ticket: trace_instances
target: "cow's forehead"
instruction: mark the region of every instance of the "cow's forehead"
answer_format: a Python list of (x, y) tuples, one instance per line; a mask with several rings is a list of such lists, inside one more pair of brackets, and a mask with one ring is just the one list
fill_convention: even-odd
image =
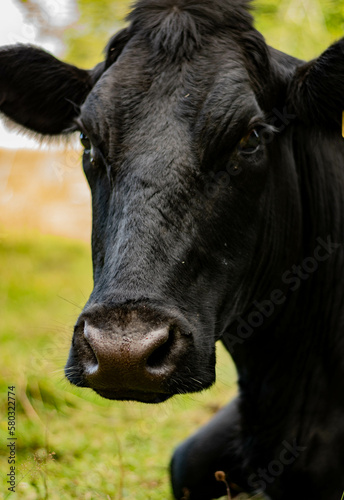
[(261, 114), (250, 84), (250, 79), (240, 52), (232, 40), (225, 45), (216, 44), (217, 57), (214, 58), (214, 47), (205, 47), (197, 52), (191, 60), (169, 61), (163, 58), (153, 57), (148, 43), (135, 39), (130, 41), (117, 62), (106, 71), (91, 92), (82, 108), (82, 119), (86, 129), (96, 136), (111, 142), (117, 141), (119, 136), (128, 144), (133, 141), (137, 143), (138, 138), (146, 142), (146, 146), (165, 135), (181, 139), (191, 129), (200, 133), (215, 122), (222, 126), (232, 123), (233, 127), (239, 123), (245, 126), (253, 116)]

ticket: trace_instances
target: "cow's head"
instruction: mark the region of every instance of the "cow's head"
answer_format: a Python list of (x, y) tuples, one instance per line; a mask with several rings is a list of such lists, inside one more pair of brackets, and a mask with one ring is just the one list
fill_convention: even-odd
[(130, 25), (110, 41), (104, 62), (91, 71), (84, 71), (61, 62), (39, 49), (25, 46), (5, 47), (0, 52), (0, 110), (15, 122), (39, 134), (50, 135), (69, 134), (79, 130), (84, 148), (83, 167), (92, 192), (94, 289), (76, 325), (66, 373), (69, 380), (79, 386), (89, 387), (108, 399), (135, 400), (152, 403), (164, 401), (175, 394), (198, 391), (210, 386), (215, 380), (215, 343), (228, 330), (238, 314), (244, 313), (254, 297), (262, 295), (295, 255), (287, 245), (300, 237), (300, 212), (296, 164), (293, 152), (293, 120), (311, 128), (313, 119), (324, 131), (340, 126), (341, 109), (338, 105), (344, 90), (343, 41), (333, 46), (317, 60), (306, 64), (268, 49), (263, 39), (254, 29), (245, 2), (170, 0), (140, 0), (130, 17)]

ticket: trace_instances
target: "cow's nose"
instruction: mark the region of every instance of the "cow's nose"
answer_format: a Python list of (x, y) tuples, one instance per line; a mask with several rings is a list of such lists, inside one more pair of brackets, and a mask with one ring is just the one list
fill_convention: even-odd
[(144, 322), (126, 327), (125, 329), (113, 327), (110, 331), (94, 325), (86, 319), (80, 323), (77, 327), (74, 339), (74, 348), (83, 366), (83, 373), (84, 385), (93, 389), (102, 396), (111, 399), (136, 399), (149, 402), (157, 400), (163, 401), (168, 395), (168, 381), (186, 350), (185, 342), (177, 326), (169, 324), (150, 325)]
[(84, 329), (84, 338), (94, 355), (94, 359), (85, 368), (89, 379), (100, 385), (108, 386), (111, 378), (115, 376), (117, 380), (122, 374), (127, 378), (129, 372), (142, 377), (149, 380), (153, 380), (160, 375), (166, 375), (170, 367), (168, 363), (166, 363), (168, 354), (167, 350), (170, 340), (170, 344), (174, 333), (174, 329), (167, 326), (147, 332), (140, 340), (133, 339), (129, 336), (123, 336), (120, 340), (115, 336), (103, 334), (99, 329), (85, 322)]

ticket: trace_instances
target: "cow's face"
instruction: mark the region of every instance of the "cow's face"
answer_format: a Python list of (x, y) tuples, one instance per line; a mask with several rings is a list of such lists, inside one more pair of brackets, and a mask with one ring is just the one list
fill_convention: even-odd
[[(160, 16), (160, 24), (150, 25), (150, 17), (138, 8), (130, 26), (110, 43), (106, 62), (91, 72), (85, 72), (59, 62), (36, 49), (19, 47), (0, 52), (0, 69), (4, 73), (0, 89), (1, 110), (19, 123), (39, 132), (54, 134), (70, 128), (79, 130), (84, 148), (83, 166), (92, 193), (94, 290), (76, 325), (65, 374), (73, 384), (92, 388), (103, 397), (154, 403), (163, 401), (175, 394), (199, 391), (211, 385), (215, 379), (215, 343), (229, 327), (237, 314), (244, 311), (259, 285), (256, 269), (271, 260), (267, 228), (274, 229), (270, 220), (274, 214), (284, 224), (295, 208), (292, 201), (282, 199), (276, 212), (273, 200), (287, 194), (286, 185), (293, 185), (296, 177), (294, 160), (288, 144), (291, 134), (277, 141), (268, 118), (274, 105), (282, 99), (293, 72), (274, 69), (265, 45), (250, 24), (250, 17), (243, 10), (239, 17), (243, 34), (230, 35), (228, 31), (210, 30), (204, 20), (203, 32), (190, 13), (175, 11)], [(44, 64), (56, 78), (42, 79), (45, 102), (38, 98), (31, 84), (18, 97), (12, 89), (21, 82), (14, 66), (14, 54), (18, 64), (30, 55), (34, 68), (27, 72), (31, 80)], [(57, 113), (53, 118), (48, 108), (53, 97)], [(80, 112), (76, 112), (75, 102), (80, 104)]]
[[(164, 400), (174, 394), (202, 390), (214, 382), (215, 341), (221, 337), (230, 320), (230, 314), (240, 297), (241, 284), (252, 262), (262, 215), (262, 199), (267, 184), (268, 166), (265, 142), (269, 130), (252, 88), (249, 75), (233, 39), (217, 47), (213, 44), (195, 53), (190, 61), (180, 58), (172, 62), (161, 53), (154, 54), (152, 46), (136, 35), (126, 45), (120, 57), (102, 76), (82, 107), (78, 121), (85, 149), (83, 161), (93, 200), (93, 240), (94, 290), (76, 326), (67, 372), (69, 379), (76, 384), (90, 386), (106, 398), (135, 399), (151, 402)], [(214, 50), (219, 53), (214, 62)]]

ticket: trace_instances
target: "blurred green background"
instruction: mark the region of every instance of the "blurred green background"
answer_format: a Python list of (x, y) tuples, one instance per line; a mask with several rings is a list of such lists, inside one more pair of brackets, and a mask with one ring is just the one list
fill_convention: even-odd
[[(57, 499), (166, 500), (171, 499), (168, 478), (168, 465), (173, 447), (204, 423), (235, 394), (235, 370), (228, 356), (219, 345), (218, 356), (218, 384), (204, 394), (179, 397), (160, 406), (110, 402), (101, 399), (89, 391), (72, 388), (63, 378), (63, 367), (67, 357), (73, 325), (92, 288), (90, 247), (84, 243), (59, 237), (43, 235), (36, 231), (16, 232), (5, 224), (0, 230), (0, 332), (1, 348), (0, 405), (1, 417), (0, 438), (2, 445), (7, 440), (7, 387), (15, 385), (17, 401), (17, 492), (13, 499)], [(344, 3), (333, 0), (259, 0), (254, 3), (256, 25), (272, 46), (306, 59), (314, 57), (344, 33)], [(19, 1), (29, 21), (50, 37), (63, 37), (66, 60), (85, 67), (91, 67), (101, 60), (102, 51), (108, 39), (122, 24), (130, 2), (109, 0), (77, 0), (77, 17), (61, 28), (46, 13), (46, 3), (32, 0)], [(0, 498), (6, 498), (8, 465), (6, 448), (1, 446), (0, 466), (2, 483)]]

